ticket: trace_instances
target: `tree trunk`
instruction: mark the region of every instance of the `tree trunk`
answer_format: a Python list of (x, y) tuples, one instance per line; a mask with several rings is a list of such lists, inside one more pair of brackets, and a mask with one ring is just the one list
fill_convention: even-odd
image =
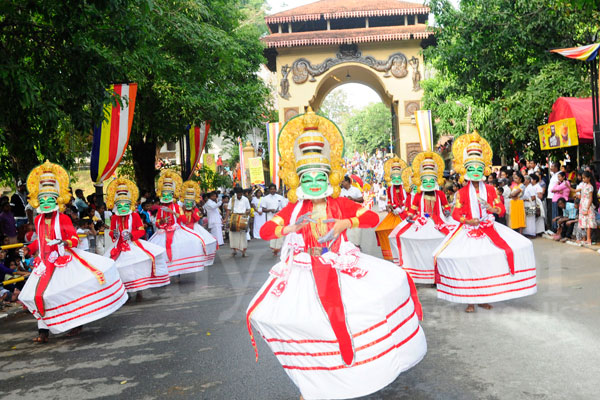
[(156, 149), (157, 145), (155, 140), (150, 139), (146, 141), (140, 140), (134, 142), (130, 141), (136, 182), (142, 194), (144, 190), (148, 190), (154, 193), (155, 189), (155, 177), (157, 173), (155, 169), (156, 155)]

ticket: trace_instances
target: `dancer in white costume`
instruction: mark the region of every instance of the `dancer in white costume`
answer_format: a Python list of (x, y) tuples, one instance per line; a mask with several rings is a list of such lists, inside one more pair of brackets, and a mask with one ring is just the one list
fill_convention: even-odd
[(167, 252), (167, 264), (170, 276), (192, 273), (204, 270), (205, 258), (204, 245), (198, 234), (192, 230), (178, 223), (178, 218), (183, 214), (180, 207), (174, 200), (179, 197), (183, 182), (181, 177), (174, 171), (168, 169), (161, 171), (157, 187), (157, 195), (160, 199), (161, 207), (158, 211), (156, 219), (157, 232), (148, 241), (165, 248)]
[(377, 214), (348, 199), (339, 196), (339, 185), (344, 175), (341, 160), (343, 145), (341, 134), (332, 121), (314, 114), (310, 108), (307, 113), (292, 119), (282, 129), (278, 139), (282, 157), (282, 178), (290, 189), (288, 196), (290, 203), (260, 229), (262, 238), (268, 240), (277, 237), (285, 237), (280, 261), (271, 270), (270, 277), (251, 302), (247, 312), (247, 324), (255, 347), (251, 324), (259, 331), (305, 399), (333, 399), (354, 398), (378, 391), (396, 379), (399, 374), (417, 364), (426, 354), (426, 340), (419, 322), (421, 310), (413, 283), (408, 274), (391, 263), (362, 253), (346, 237), (347, 229), (375, 227), (379, 219)]
[(435, 152), (422, 152), (415, 157), (412, 164), (412, 177), (414, 185), (419, 188), (419, 192), (413, 196), (407, 220), (400, 223), (390, 236), (390, 243), (394, 247), (393, 254), (397, 254), (398, 264), (410, 274), (416, 283), (433, 284), (435, 280), (434, 262), (432, 253), (443, 240), (449, 232), (459, 225), (450, 218), (450, 208), (445, 195), (439, 188), (444, 182), (443, 174), (444, 168), (444, 160)]
[(39, 214), (36, 218), (35, 225), (38, 238), (30, 247), (31, 253), (40, 252), (35, 260), (35, 267), (19, 296), (20, 300), (38, 321), (39, 334), (35, 341), (41, 343), (46, 343), (50, 332), (57, 334), (71, 330), (70, 335), (78, 334), (81, 330), (81, 326), (109, 315), (121, 307), (127, 300), (126, 291), (115, 264), (111, 259), (77, 249), (78, 237), (69, 217), (59, 212), (70, 199), (68, 174), (61, 166), (47, 162), (33, 169), (27, 180), (30, 206), (36, 208)]
[(135, 201), (138, 197), (139, 192), (137, 186), (127, 178), (119, 177), (110, 183), (107, 190), (107, 207), (114, 210), (111, 220), (109, 235), (115, 245), (104, 255), (115, 260), (120, 276), (128, 292), (138, 292), (137, 299), (142, 299), (139, 291), (150, 288), (163, 286), (171, 283), (166, 262), (166, 249), (140, 239), (146, 234), (140, 216), (135, 211)]
[(459, 227), (450, 234), (446, 238), (434, 252), (434, 257), (437, 261), (436, 280), (439, 298), (458, 303), (468, 303), (467, 312), (473, 312), (475, 303), (488, 310), (492, 307), (487, 303), (522, 297), (536, 293), (536, 268), (532, 242), (504, 225), (495, 222), (493, 214), (505, 214), (504, 206), (498, 198), (494, 187), (483, 183), (485, 176), (490, 174), (491, 170), (492, 151), (487, 141), (476, 133), (463, 135), (456, 139), (453, 145), (454, 170), (461, 175), (461, 181), (468, 180), (467, 184), (456, 193), (453, 218), (460, 223)]
[(204, 209), (207, 215), (208, 225), (209, 230), (211, 234), (216, 240), (218, 246), (222, 246), (224, 244), (223, 235), (223, 222), (220, 210), (222, 204), (221, 200), (217, 202), (217, 193), (214, 191), (208, 194), (208, 199), (204, 205)]
[(183, 212), (180, 216), (178, 221), (180, 225), (188, 228), (196, 232), (202, 241), (204, 246), (205, 266), (213, 265), (216, 252), (218, 248), (217, 239), (214, 237), (205, 229), (200, 225), (201, 215), (199, 209), (195, 206), (200, 200), (201, 196), (200, 192), (200, 188), (197, 182), (189, 180), (183, 183), (180, 200), (183, 204)]

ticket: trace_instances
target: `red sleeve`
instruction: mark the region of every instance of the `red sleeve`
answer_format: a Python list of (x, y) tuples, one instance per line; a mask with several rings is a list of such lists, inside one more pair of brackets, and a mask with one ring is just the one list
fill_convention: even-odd
[(455, 196), (455, 207), (452, 216), (455, 220), (460, 222), (464, 222), (464, 219), (471, 219), (470, 207), (468, 193), (468, 186), (465, 186), (458, 191)]
[(387, 204), (388, 206), (392, 206), (393, 197), (392, 199), (393, 194), (391, 188), (391, 186), (390, 186), (386, 188), (387, 200)]
[(421, 200), (422, 193), (418, 191), (411, 199), (411, 204), (407, 208), (407, 213), (410, 217), (414, 219), (414, 217), (419, 215), (420, 211), (419, 211)]
[(193, 214), (192, 213), (193, 222), (195, 223), (199, 222), (201, 218), (201, 214), (199, 209), (197, 208), (195, 208)]
[(68, 245), (70, 241), (70, 247), (77, 247), (79, 240), (78, 236), (70, 218), (66, 215), (61, 213), (59, 215), (60, 231), (61, 229), (62, 240), (67, 241)]
[[(183, 225), (187, 226), (187, 224), (188, 222), (185, 214), (181, 215), (180, 214), (177, 218), (177, 222), (181, 225)], [(193, 217), (192, 218), (193, 220)]]
[(374, 212), (366, 208), (362, 207), (362, 205), (344, 197), (339, 197), (338, 200), (343, 217), (351, 220), (353, 228), (359, 227), (360, 228), (371, 228), (377, 226), (379, 222), (379, 216)]
[(110, 236), (113, 241), (113, 243), (116, 239), (115, 231), (116, 227), (116, 219), (119, 218), (117, 215), (113, 214), (111, 217), (110, 232)]
[(506, 211), (504, 203), (501, 201), (495, 189), (492, 185), (487, 185), (486, 183), (487, 196), (487, 200), (489, 204), (493, 207), (497, 207), (501, 210), (498, 214), (499, 218), (505, 215)]
[(265, 223), (263, 225), (260, 230), (260, 237), (264, 240), (270, 240), (278, 238), (282, 236), (282, 231), (285, 226), (289, 225), (292, 213), (297, 203), (290, 203), (280, 211), (271, 219)]
[(145, 232), (142, 221), (140, 216), (137, 212), (133, 212), (132, 215), (132, 227), (130, 227), (131, 232), (132, 240), (138, 240), (142, 238), (145, 234)]
[(442, 190), (438, 190), (438, 193), (442, 207), (442, 210), (450, 209), (450, 206), (448, 202), (447, 198), (445, 194)]

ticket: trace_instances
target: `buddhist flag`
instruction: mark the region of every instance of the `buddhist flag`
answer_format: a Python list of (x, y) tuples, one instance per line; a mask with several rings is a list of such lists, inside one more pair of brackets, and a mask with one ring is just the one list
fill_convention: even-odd
[(241, 183), (242, 188), (247, 188), (246, 166), (245, 166), (243, 150), (242, 139), (238, 137), (239, 155), (239, 159), (240, 159), (239, 163), (240, 167)]
[(280, 182), (279, 175), (279, 161), (280, 159), (278, 145), (278, 138), (281, 125), (280, 123), (267, 123), (266, 125), (269, 150), (270, 181), (276, 185), (277, 189), (279, 189)]
[(581, 60), (584, 61), (591, 61), (595, 59), (598, 55), (600, 48), (600, 43), (596, 43), (598, 44), (594, 44), (577, 47), (551, 50), (549, 51), (552, 52), (557, 53), (568, 58)]
[(91, 156), (90, 172), (92, 181), (99, 184), (112, 176), (120, 162), (124, 154), (127, 147), (133, 120), (137, 87), (136, 83), (129, 84), (114, 84), (108, 89), (120, 98), (116, 105), (111, 104), (104, 107), (104, 111), (105, 119), (100, 127), (95, 127), (93, 131), (93, 140)]
[(433, 147), (433, 134), (431, 114), (431, 110), (419, 110), (414, 113), (417, 127), (419, 135), (422, 151), (432, 151)]
[(210, 127), (210, 123), (206, 122), (199, 126), (189, 125), (186, 127), (185, 143), (184, 171), (187, 176), (186, 179), (190, 179), (197, 168), (201, 159), (202, 153), (205, 147)]

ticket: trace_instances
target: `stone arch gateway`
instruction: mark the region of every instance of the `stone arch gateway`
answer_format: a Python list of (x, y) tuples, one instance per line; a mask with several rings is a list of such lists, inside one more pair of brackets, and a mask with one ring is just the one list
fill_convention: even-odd
[(420, 147), (413, 112), (420, 109), (423, 92), (420, 83), (424, 73), (421, 49), (433, 42), (433, 34), (425, 27), (430, 9), (420, 4), (394, 0), (322, 0), (266, 17), (270, 33), (262, 39), (266, 46), (265, 53), (269, 69), (277, 74), (278, 90), (277, 101), (280, 121), (285, 122), (310, 106), (317, 111), (329, 92), (339, 86), (348, 83), (361, 83), (373, 89), (390, 109), (394, 138), (394, 152), (405, 160)]

